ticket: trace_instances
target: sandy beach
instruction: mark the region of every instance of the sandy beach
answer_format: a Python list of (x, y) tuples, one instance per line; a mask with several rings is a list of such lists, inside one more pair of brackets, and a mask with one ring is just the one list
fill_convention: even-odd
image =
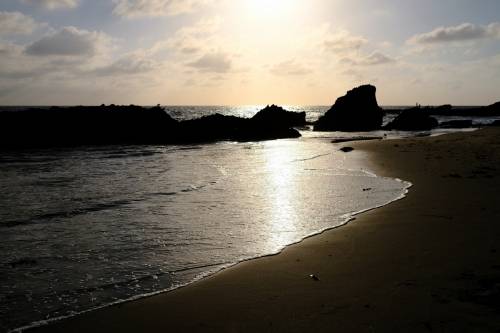
[(445, 332), (498, 331), (500, 327), (500, 207), (499, 202), (500, 128), (491, 128), (473, 132), (423, 138), (332, 144), (332, 150), (348, 145), (355, 148), (352, 156), (362, 153), (369, 169), (382, 176), (395, 177), (412, 182), (413, 186), (405, 199), (360, 215), (347, 225), (307, 239), (300, 243), (286, 248), (281, 254), (245, 262), (188, 286), (168, 293), (95, 311), (34, 330), (44, 332), (153, 332), (157, 331), (252, 332), (328, 332)]

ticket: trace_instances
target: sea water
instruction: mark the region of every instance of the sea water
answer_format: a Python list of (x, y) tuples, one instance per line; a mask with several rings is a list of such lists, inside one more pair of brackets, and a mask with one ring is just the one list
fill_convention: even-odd
[(17, 328), (35, 322), (69, 315), (121, 301), (181, 286), (243, 260), (279, 252), (286, 245), (297, 242), (305, 237), (346, 223), (353, 213), (384, 205), (403, 196), (409, 184), (395, 179), (378, 177), (364, 170), (354, 160), (357, 153), (344, 154), (326, 137), (307, 136), (300, 139), (244, 143), (224, 142), (211, 144), (178, 146), (116, 146), (59, 150), (44, 150), (4, 153), (0, 159), (0, 318), (2, 330)]
[[(364, 135), (359, 133), (319, 133), (304, 131), (302, 138), (248, 143), (222, 142), (209, 144), (166, 146), (114, 146), (1, 152), (0, 161), (0, 330), (5, 331), (75, 314), (119, 302), (176, 288), (244, 260), (278, 252), (286, 246), (316, 233), (345, 224), (355, 213), (381, 206), (403, 197), (410, 184), (396, 179), (378, 177), (363, 168), (363, 153), (355, 151), (347, 154), (338, 151), (342, 144), (331, 144), (333, 138)], [(166, 110), (178, 119), (189, 119), (216, 112), (247, 117), (256, 113), (262, 107), (170, 107)], [(324, 107), (310, 107), (306, 109), (308, 120), (314, 120), (328, 108)], [(305, 108), (287, 107), (295, 112)]]

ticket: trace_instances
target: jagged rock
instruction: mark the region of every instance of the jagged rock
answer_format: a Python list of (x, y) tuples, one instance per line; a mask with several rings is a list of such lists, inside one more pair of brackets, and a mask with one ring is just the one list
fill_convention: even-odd
[(449, 114), (451, 113), (453, 108), (452, 105), (448, 104), (446, 104), (434, 108), (431, 112), (434, 114), (440, 114), (444, 115)]
[(489, 110), (488, 111), (494, 114), (500, 114), (500, 101), (485, 107)]
[(257, 123), (264, 126), (271, 127), (287, 127), (304, 126), (306, 123), (306, 112), (291, 112), (273, 104), (261, 110), (255, 115), (251, 118), (253, 123)]
[(145, 108), (138, 106), (101, 105), (92, 107), (88, 106), (69, 107), (65, 108), (55, 107), (48, 109), (30, 109), (22, 111), (0, 112), (0, 149), (63, 147), (122, 144), (159, 144), (209, 142), (221, 140), (252, 141), (300, 137), (300, 133), (291, 127), (305, 122), (305, 113), (294, 113), (275, 106), (264, 109), (251, 119), (215, 114), (198, 119), (179, 122), (166, 113), (162, 107)]
[(420, 108), (412, 108), (404, 111), (399, 115), (390, 123), (383, 129), (390, 130), (417, 131), (421, 131), (430, 130), (439, 126), (438, 122), (435, 118), (431, 117), (425, 113), (420, 111)]
[(180, 142), (204, 142), (222, 140), (228, 140), (233, 139), (237, 136), (239, 132), (246, 130), (248, 120), (246, 119), (233, 116), (224, 116), (226, 115), (216, 114), (210, 115), (195, 119), (183, 121), (179, 123), (179, 129), (176, 139)]
[(253, 118), (249, 119), (232, 116), (226, 116), (219, 114), (211, 115), (196, 119), (181, 122), (179, 126), (180, 130), (178, 136), (181, 142), (192, 142), (225, 140), (246, 141), (253, 141), (284, 138), (295, 138), (301, 136), (299, 132), (291, 127), (301, 125), (305, 123), (305, 112), (301, 113), (290, 112), (278, 106), (272, 105), (265, 108), (257, 113)]
[(363, 85), (347, 92), (347, 94), (337, 99), (334, 105), (315, 123), (314, 130), (317, 131), (368, 131), (380, 129), (383, 121), (384, 111), (378, 105), (376, 98), (376, 87), (371, 85)]
[(173, 134), (178, 122), (171, 118), (161, 107), (145, 108), (134, 106), (119, 106), (112, 105), (96, 107), (83, 106), (71, 107), (53, 107), (49, 109), (30, 109), (23, 111), (0, 112), (0, 147), (9, 148), (36, 147), (60, 147), (86, 145), (133, 144), (150, 144), (166, 142)]

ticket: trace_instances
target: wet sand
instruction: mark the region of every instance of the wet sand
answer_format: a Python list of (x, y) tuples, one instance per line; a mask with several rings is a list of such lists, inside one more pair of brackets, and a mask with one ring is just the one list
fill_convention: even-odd
[[(470, 133), (462, 133), (436, 137), (350, 143), (356, 150), (351, 153), (353, 157), (366, 154), (369, 168), (379, 175), (401, 178), (414, 184), (406, 198), (381, 208), (360, 215), (347, 225), (307, 239), (300, 243), (286, 248), (281, 254), (245, 262), (184, 288), (168, 293), (88, 313), (35, 330), (45, 332), (130, 332), (147, 331), (288, 332), (292, 331), (357, 332), (442, 332), (499, 331), (500, 324), (500, 129), (492, 128)], [(339, 149), (343, 144), (332, 144), (332, 149)], [(309, 278), (312, 273), (320, 280)]]

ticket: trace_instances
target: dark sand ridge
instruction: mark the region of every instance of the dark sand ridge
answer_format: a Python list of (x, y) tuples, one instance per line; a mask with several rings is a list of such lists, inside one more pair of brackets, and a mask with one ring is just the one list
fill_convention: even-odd
[[(355, 221), (343, 227), (329, 231), (287, 248), (279, 255), (248, 261), (184, 288), (168, 293), (89, 313), (39, 329), (48, 332), (95, 332), (182, 331), (263, 332), (267, 331), (406, 332), (441, 332), (498, 331), (500, 327), (500, 150), (500, 129), (491, 128), (471, 133), (462, 133), (429, 138), (362, 142), (354, 144), (355, 149), (369, 152), (371, 169), (380, 175), (401, 178), (412, 182), (414, 186), (406, 198), (381, 208), (359, 215)], [(320, 281), (311, 280), (309, 274), (317, 275)], [(332, 150), (342, 147), (332, 144)]]

